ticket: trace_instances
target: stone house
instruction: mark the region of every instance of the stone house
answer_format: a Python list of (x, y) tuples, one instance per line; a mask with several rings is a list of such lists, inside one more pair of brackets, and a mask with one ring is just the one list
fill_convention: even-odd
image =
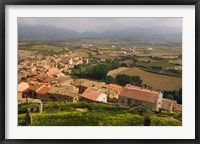
[(102, 90), (104, 90), (102, 91), (108, 95), (108, 102), (111, 102), (118, 103), (119, 95), (123, 87), (115, 84), (109, 84), (104, 86), (103, 86)]
[(66, 89), (57, 87), (52, 87), (50, 91), (48, 93), (48, 100), (53, 101), (57, 101), (62, 102), (60, 101), (65, 102), (79, 102), (78, 93), (76, 93)]
[(149, 108), (156, 111), (159, 111), (160, 107), (161, 109), (162, 103), (163, 93), (159, 92), (160, 91), (155, 91), (147, 89), (140, 87), (135, 86), (128, 84), (121, 90), (119, 98), (119, 103), (123, 105), (134, 106), (136, 106), (141, 105), (141, 106)]
[(93, 102), (100, 102), (107, 103), (107, 94), (103, 93), (99, 93), (94, 91), (85, 91), (85, 92), (79, 95), (80, 101)]
[(174, 104), (174, 110), (173, 108), (174, 112), (181, 113), (182, 111), (182, 105), (180, 104), (176, 104), (178, 103)]
[(176, 101), (168, 99), (163, 98), (162, 101), (162, 105), (161, 109), (169, 112), (173, 112), (175, 102), (176, 104), (177, 102)]
[(37, 91), (44, 87), (47, 87), (49, 85), (45, 83), (39, 83), (41, 84), (35, 83), (37, 84), (34, 84), (27, 89), (26, 90), (25, 92), (24, 90), (23, 96), (24, 98), (29, 97), (30, 98), (37, 99), (37, 94), (36, 96)]
[(105, 83), (103, 82), (98, 82), (86, 79), (77, 79), (75, 80), (71, 83), (71, 84), (79, 88), (79, 94), (82, 94), (86, 89), (91, 88), (101, 89), (104, 85), (105, 87)]
[(164, 110), (170, 112), (182, 112), (182, 105), (181, 104), (177, 104), (177, 102), (173, 100), (163, 98), (162, 101), (162, 105), (161, 110)]
[(57, 85), (59, 86), (63, 85), (67, 85), (73, 82), (73, 79), (69, 76), (60, 76), (58, 79)]

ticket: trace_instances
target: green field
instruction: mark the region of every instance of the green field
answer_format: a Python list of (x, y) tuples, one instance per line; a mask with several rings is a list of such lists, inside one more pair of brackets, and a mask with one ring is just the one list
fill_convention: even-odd
[[(106, 104), (98, 103), (87, 103), (83, 102), (77, 103), (59, 103), (54, 102), (50, 103), (46, 103), (44, 107), (44, 111), (40, 113), (31, 113), (32, 118), (34, 122), (30, 126), (144, 126), (144, 117), (148, 115), (151, 119), (151, 126), (182, 126), (182, 114), (163, 112), (160, 114), (155, 114), (150, 110), (148, 108), (146, 114), (140, 115), (141, 107), (131, 108), (127, 108), (110, 105)], [(24, 121), (26, 109), (26, 105), (21, 103), (18, 107), (18, 125), (21, 126), (25, 125), (25, 121)], [(80, 109), (87, 109), (81, 112)], [(35, 104), (29, 104), (33, 107)]]
[(182, 78), (180, 77), (167, 76), (167, 75), (158, 74), (145, 71), (138, 68), (119, 68), (112, 71), (111, 71), (107, 74), (113, 77), (115, 77), (119, 74), (124, 74), (132, 76), (140, 76), (143, 82), (143, 84), (146, 84), (152, 86), (153, 89), (170, 90), (179, 90), (182, 86)]

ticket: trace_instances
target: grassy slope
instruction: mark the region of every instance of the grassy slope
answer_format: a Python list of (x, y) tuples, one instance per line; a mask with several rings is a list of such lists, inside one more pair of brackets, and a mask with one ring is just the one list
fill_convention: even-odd
[[(41, 113), (31, 113), (33, 120), (33, 126), (143, 126), (144, 115), (140, 115), (140, 107), (134, 108), (129, 109), (110, 105), (98, 103), (93, 104), (81, 102), (82, 103), (66, 103), (68, 104), (60, 103), (47, 103), (44, 107), (44, 111)], [(156, 125), (161, 126), (168, 126), (168, 125), (172, 126), (176, 125), (177, 126), (182, 126), (182, 114), (171, 114), (166, 112), (159, 114), (153, 114), (153, 112), (148, 109), (146, 115), (151, 116), (151, 125), (154, 126)], [(19, 125), (25, 125), (24, 121), (26, 105), (19, 105), (19, 109), (18, 122)], [(89, 110), (84, 112), (77, 111), (76, 108), (86, 108)]]

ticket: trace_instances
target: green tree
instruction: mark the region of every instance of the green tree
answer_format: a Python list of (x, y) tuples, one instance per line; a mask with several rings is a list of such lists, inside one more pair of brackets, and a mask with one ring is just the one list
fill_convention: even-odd
[(130, 76), (123, 74), (118, 74), (115, 79), (117, 83), (118, 84), (122, 86), (125, 86), (127, 84), (131, 84), (132, 80)]
[(142, 81), (139, 76), (131, 76), (132, 81), (131, 85), (132, 84), (139, 86), (142, 86)]
[(115, 78), (111, 77), (112, 76), (107, 76), (104, 81), (105, 82), (108, 84), (112, 83), (116, 83), (116, 82)]

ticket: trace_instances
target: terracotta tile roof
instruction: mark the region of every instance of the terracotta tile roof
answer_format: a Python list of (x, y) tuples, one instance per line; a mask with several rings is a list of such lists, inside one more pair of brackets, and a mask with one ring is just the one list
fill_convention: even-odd
[(35, 84), (31, 86), (30, 85), (29, 90), (36, 91), (43, 86), (46, 86), (48, 84)]
[(32, 73), (28, 73), (27, 76), (30, 77), (36, 76), (36, 74)]
[(57, 78), (55, 77), (47, 77), (45, 80), (45, 82), (57, 81)]
[(90, 87), (85, 90), (86, 91), (95, 92), (99, 92), (100, 89), (94, 87)]
[(37, 81), (37, 79), (35, 78), (27, 78), (26, 81), (28, 82), (33, 81)]
[(46, 81), (44, 79), (44, 77), (38, 76), (34, 76), (34, 79), (35, 77), (38, 81), (42, 82)]
[(53, 74), (60, 73), (62, 71), (57, 68), (50, 68), (47, 73), (48, 76), (52, 76)]
[(103, 82), (98, 82), (86, 79), (78, 79), (74, 80), (71, 84), (77, 86), (83, 86), (88, 88), (89, 87), (103, 88), (102, 87), (106, 84)]
[(163, 97), (162, 102), (162, 109), (169, 111), (172, 111), (173, 105), (173, 100), (165, 99)]
[(122, 92), (121, 91), (123, 87), (115, 84), (109, 84), (105, 86), (109, 88), (110, 88), (118, 92)]
[(142, 87), (135, 86), (133, 85), (128, 84), (124, 87), (126, 88), (140, 91), (154, 94), (158, 94), (161, 92), (153, 90), (144, 88)]
[(36, 92), (36, 93), (41, 94), (47, 94), (51, 88), (49, 87), (43, 87), (39, 88)]
[(72, 80), (73, 79), (69, 76), (60, 76), (58, 79), (59, 82), (68, 81), (68, 80)]
[(26, 89), (22, 92), (28, 92), (29, 93), (30, 92), (29, 88)]
[(78, 93), (78, 88), (76, 88), (76, 86), (68, 84), (64, 85), (59, 86), (59, 88), (67, 89), (68, 90), (73, 92)]
[(22, 92), (29, 88), (29, 84), (25, 82), (20, 82), (22, 83), (18, 84), (18, 91), (21, 92)]
[(76, 79), (72, 82), (71, 83), (72, 85), (79, 86), (82, 84), (85, 79)]
[(93, 91), (85, 91), (84, 93), (80, 95), (80, 96), (90, 100), (96, 101), (97, 99), (100, 95), (101, 94)]
[(96, 84), (95, 83), (95, 82), (88, 80), (84, 80), (86, 81), (82, 81), (84, 82), (80, 85), (86, 87), (90, 87)]
[(143, 91), (138, 88), (128, 88), (124, 87), (121, 92), (120, 95), (121, 96), (126, 97), (132, 99), (143, 101), (153, 103), (157, 103), (157, 98), (158, 100), (159, 93), (152, 93), (148, 91), (143, 90), (145, 91)]
[(73, 97), (78, 96), (78, 94), (69, 90), (63, 88), (57, 87), (52, 87), (50, 91), (47, 93), (54, 94), (63, 95)]
[(27, 62), (27, 66), (31, 66), (32, 64), (32, 62)]
[(182, 105), (180, 104), (175, 104), (174, 107), (174, 111), (182, 111)]

